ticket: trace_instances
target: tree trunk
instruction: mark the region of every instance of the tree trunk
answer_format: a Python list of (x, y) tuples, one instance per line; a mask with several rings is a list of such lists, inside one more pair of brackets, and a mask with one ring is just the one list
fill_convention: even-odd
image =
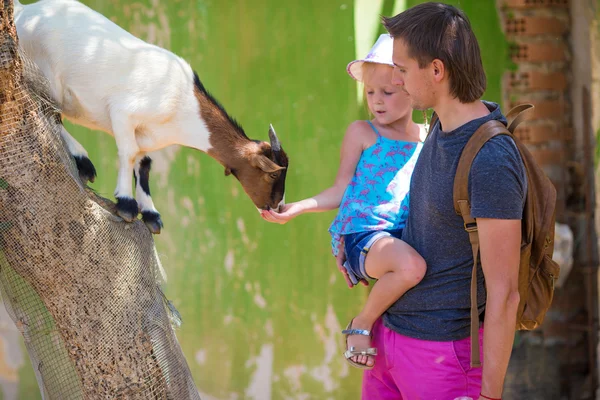
[(113, 203), (97, 196), (82, 184), (74, 163), (60, 136), (61, 128), (57, 105), (48, 98), (44, 81), (33, 64), (18, 53), (12, 1), (0, 2), (0, 287), (6, 307), (23, 336), (44, 397), (52, 399), (194, 399), (199, 397), (186, 362), (173, 331), (168, 307), (159, 285), (160, 267), (151, 234), (142, 222), (126, 223), (116, 216)]

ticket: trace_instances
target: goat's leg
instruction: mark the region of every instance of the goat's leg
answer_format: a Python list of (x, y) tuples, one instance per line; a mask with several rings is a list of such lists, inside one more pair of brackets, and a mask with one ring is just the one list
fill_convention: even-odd
[(146, 225), (153, 234), (159, 234), (163, 225), (160, 215), (154, 205), (150, 194), (149, 181), (149, 176), (152, 161), (150, 157), (146, 156), (142, 158), (138, 156), (135, 166), (136, 196), (142, 215), (142, 219)]
[(133, 197), (133, 189), (132, 191), (134, 163), (139, 150), (135, 137), (135, 127), (131, 125), (127, 117), (122, 117), (118, 115), (112, 115), (118, 113), (111, 113), (112, 124), (113, 132), (118, 150), (119, 168), (115, 196), (117, 200), (117, 212), (125, 221), (130, 222), (137, 218), (139, 211), (137, 202)]
[(57, 114), (57, 121), (60, 125), (61, 131), (61, 135), (65, 142), (68, 150), (73, 157), (76, 163), (81, 181), (86, 185), (88, 181), (93, 183), (96, 176), (96, 171), (93, 164), (89, 158), (86, 150), (76, 139), (72, 137), (64, 127), (62, 121), (60, 114)]

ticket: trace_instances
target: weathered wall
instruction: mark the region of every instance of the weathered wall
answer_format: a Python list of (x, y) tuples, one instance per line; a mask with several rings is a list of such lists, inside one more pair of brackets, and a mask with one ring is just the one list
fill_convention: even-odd
[[(207, 156), (190, 149), (174, 147), (155, 154), (151, 182), (155, 205), (162, 212), (165, 228), (155, 241), (169, 280), (165, 291), (184, 318), (178, 336), (203, 399), (357, 399), (361, 374), (342, 360), (343, 339), (339, 332), (360, 307), (367, 293), (362, 287), (349, 291), (342, 281), (330, 255), (327, 229), (334, 213), (308, 215), (282, 227), (263, 222), (235, 179), (223, 177), (223, 168)], [(189, 61), (210, 91), (242, 125), (250, 137), (266, 140), (269, 122), (274, 125), (291, 160), (286, 197), (289, 202), (312, 194), (332, 183), (338, 163), (339, 145), (347, 124), (365, 114), (363, 107), (356, 102), (356, 85), (345, 73), (345, 65), (355, 57), (355, 26), (354, 5), (351, 1), (207, 0), (152, 0), (130, 1), (85, 0), (87, 4), (145, 40), (167, 47)], [(455, 0), (469, 15), (481, 45), (489, 81), (486, 99), (501, 102), (501, 77), (507, 65), (506, 48), (494, 4), (477, 0)], [(88, 150), (100, 173), (93, 187), (109, 198), (116, 183), (116, 149), (112, 137), (67, 124), (67, 128)], [(0, 330), (4, 345), (14, 352), (0, 351), (0, 357), (11, 369), (5, 375), (0, 361), (0, 384), (9, 377), (18, 396), (5, 393), (4, 399), (33, 399), (39, 396), (29, 361), (15, 357), (16, 339)], [(410, 6), (420, 1), (383, 1), (388, 16), (396, 6)], [(0, 318), (0, 328), (11, 324)]]
[[(570, 322), (570, 338), (584, 337), (585, 353), (577, 357), (571, 357), (572, 364), (586, 360), (588, 365), (586, 369), (590, 375), (584, 387), (587, 394), (593, 395), (598, 389), (598, 361), (597, 340), (598, 296), (597, 287), (598, 249), (597, 234), (599, 226), (597, 214), (598, 178), (598, 130), (600, 126), (600, 98), (598, 93), (600, 80), (598, 47), (600, 44), (598, 26), (600, 19), (600, 2), (595, 0), (571, 1), (570, 7), (572, 27), (570, 42), (572, 53), (570, 91), (573, 129), (572, 158), (575, 168), (571, 170), (572, 198), (579, 199), (579, 206), (575, 201), (571, 206), (571, 225), (574, 231), (575, 245), (573, 278), (580, 274), (581, 287), (585, 295), (585, 319), (573, 318)], [(570, 312), (571, 316), (582, 316), (581, 309), (561, 307), (563, 311)], [(577, 323), (588, 329), (576, 330)], [(573, 293), (573, 299), (582, 297), (582, 293), (577, 294)]]
[[(596, 188), (600, 187), (600, 173), (598, 160), (600, 160), (600, 0), (595, 0), (593, 13), (591, 13), (589, 29), (590, 33), (590, 45), (591, 81), (589, 86), (591, 90), (592, 129), (595, 139), (594, 168), (595, 184)], [(600, 212), (597, 211), (600, 204), (600, 195), (598, 190), (596, 190), (595, 206), (595, 224), (596, 232), (600, 232)], [(600, 398), (600, 387), (596, 392), (596, 398)], [(600, 349), (596, 349), (596, 355), (600, 354)], [(597, 368), (598, 374), (600, 375), (600, 364)], [(598, 376), (596, 381), (600, 383), (600, 376)], [(596, 301), (600, 302), (600, 297), (597, 297)], [(599, 363), (597, 356), (596, 362)]]

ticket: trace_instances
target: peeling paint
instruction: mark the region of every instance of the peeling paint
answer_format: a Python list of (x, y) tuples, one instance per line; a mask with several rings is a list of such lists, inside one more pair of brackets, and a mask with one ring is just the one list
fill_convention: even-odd
[(314, 397), (307, 393), (295, 393), (293, 397), (287, 396), (284, 397), (284, 400), (308, 400), (313, 398)]
[(232, 274), (233, 268), (235, 264), (235, 254), (233, 250), (229, 249), (225, 257), (224, 264), (225, 269), (230, 276)]
[(255, 281), (254, 286), (254, 299), (253, 297), (254, 302), (259, 308), (263, 309), (267, 306), (267, 302), (263, 296), (262, 297), (260, 283)]
[(284, 371), (284, 375), (290, 384), (293, 391), (297, 392), (301, 390), (301, 379), (303, 375), (307, 373), (307, 367), (303, 365), (294, 365), (287, 367)]
[(200, 177), (201, 172), (201, 168), (200, 163), (198, 159), (195, 153), (193, 156), (188, 154), (186, 166), (186, 171), (187, 175), (192, 176), (196, 178)]
[(265, 332), (266, 332), (268, 337), (273, 337), (274, 333), (274, 329), (272, 320), (267, 320), (265, 324)]
[[(221, 398), (214, 397), (210, 395), (199, 390), (198, 392), (202, 400), (223, 400), (225, 399)], [(228, 399), (233, 400), (237, 400), (237, 397), (231, 397)]]
[(340, 334), (342, 328), (337, 319), (332, 304), (328, 304), (323, 326), (315, 321), (314, 329), (317, 336), (323, 345), (323, 349), (324, 359), (322, 364), (316, 367), (310, 368), (310, 375), (317, 381), (322, 383), (326, 392), (331, 392), (335, 390), (339, 387), (339, 378), (347, 376), (349, 372), (348, 364), (343, 359), (340, 344), (343, 337)]
[(264, 344), (261, 348), (260, 354), (256, 357), (249, 360), (246, 364), (247, 368), (252, 366), (257, 367), (251, 377), (249, 385), (246, 391), (246, 396), (251, 399), (258, 400), (271, 400), (271, 381), (273, 373), (273, 367), (274, 349), (272, 344)]
[(231, 188), (231, 194), (233, 198), (237, 198), (239, 196), (240, 192), (238, 185), (233, 185)]
[(329, 279), (329, 283), (330, 285), (334, 285), (337, 280), (338, 274), (336, 273), (332, 274), (331, 274)]
[(228, 314), (224, 316), (223, 321), (224, 325), (228, 325), (232, 323), (234, 321), (235, 317), (232, 315), (230, 314)]
[(238, 218), (236, 222), (237, 227), (239, 232), (241, 233), (242, 241), (246, 246), (248, 246), (250, 242), (246, 232), (244, 221), (242, 218)]
[(182, 197), (180, 201), (183, 208), (188, 211), (191, 217), (195, 217), (195, 214), (194, 205), (192, 201), (189, 197), (185, 196), (187, 197)]
[(196, 361), (199, 365), (203, 365), (206, 363), (207, 357), (206, 350), (202, 349), (203, 350), (198, 350), (195, 355), (195, 359)]
[(260, 294), (256, 293), (255, 292), (254, 298), (254, 302), (259, 308), (263, 309), (265, 308), (267, 304), (266, 301)]

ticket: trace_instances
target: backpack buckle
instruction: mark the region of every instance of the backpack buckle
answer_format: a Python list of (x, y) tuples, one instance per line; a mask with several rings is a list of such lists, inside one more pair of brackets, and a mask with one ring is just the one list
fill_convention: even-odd
[(469, 233), (473, 232), (477, 232), (477, 223), (475, 222), (472, 222), (468, 223), (463, 223), (465, 231), (469, 232)]

